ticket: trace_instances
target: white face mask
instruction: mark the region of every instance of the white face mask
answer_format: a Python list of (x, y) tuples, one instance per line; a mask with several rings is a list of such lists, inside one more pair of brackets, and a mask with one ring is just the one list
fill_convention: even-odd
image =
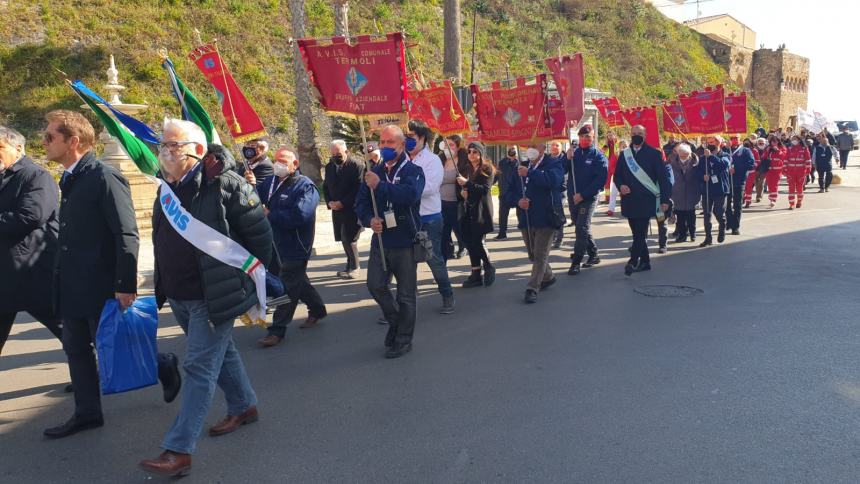
[(539, 155), (539, 151), (537, 149), (533, 148), (528, 148), (526, 152), (526, 156), (528, 160), (533, 162), (537, 159)]
[(274, 175), (280, 178), (284, 178), (290, 174), (288, 166), (282, 163), (275, 162), (273, 166)]
[(792, 140), (791, 143), (793, 146), (797, 146), (799, 143), (799, 141), (797, 140)]
[(447, 151), (446, 148), (447, 144), (443, 141), (440, 141), (438, 145), (438, 149), (443, 152)]

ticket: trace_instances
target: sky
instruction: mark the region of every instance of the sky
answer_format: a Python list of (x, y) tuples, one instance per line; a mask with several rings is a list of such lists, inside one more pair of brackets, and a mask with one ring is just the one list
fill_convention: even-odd
[[(832, 120), (860, 119), (860, 96), (854, 76), (860, 69), (860, 1), (854, 0), (700, 0), (698, 8), (702, 17), (723, 14), (729, 14), (756, 32), (756, 48), (763, 43), (765, 48), (776, 49), (779, 44), (785, 44), (788, 51), (810, 59), (809, 99), (808, 111), (818, 111)], [(697, 15), (697, 0), (684, 0), (684, 5), (674, 5), (674, 0), (652, 0), (653, 4), (667, 16), (678, 21), (695, 19)]]

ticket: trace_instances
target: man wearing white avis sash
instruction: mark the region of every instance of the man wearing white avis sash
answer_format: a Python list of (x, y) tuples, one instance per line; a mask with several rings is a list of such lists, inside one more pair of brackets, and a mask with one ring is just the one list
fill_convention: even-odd
[(217, 385), (223, 390), (227, 403), (227, 417), (208, 430), (211, 437), (235, 431), (242, 424), (257, 421), (257, 399), (231, 336), (234, 320), (243, 314), (259, 319), (265, 310), (265, 291), (260, 280), (266, 274), (258, 267), (270, 264), (273, 244), (272, 232), (254, 187), (233, 171), (235, 162), (230, 152), (218, 144), (207, 147), (205, 133), (196, 125), (186, 121), (166, 119), (159, 154), (162, 179), (153, 213), (153, 241), (155, 256), (155, 293), (160, 306), (167, 299), (177, 321), (187, 336), (187, 350), (184, 364), (185, 376), (179, 413), (161, 444), (164, 452), (155, 459), (142, 461), (139, 466), (152, 474), (175, 476), (187, 473)]
[(633, 237), (629, 260), (625, 267), (625, 274), (629, 276), (635, 272), (646, 271), (651, 269), (646, 238), (650, 219), (656, 217), (660, 220), (668, 207), (671, 194), (671, 187), (667, 171), (662, 163), (663, 152), (645, 143), (646, 131), (642, 125), (636, 125), (631, 130), (631, 145), (622, 152), (617, 163), (613, 181), (621, 193), (622, 215), (627, 218)]

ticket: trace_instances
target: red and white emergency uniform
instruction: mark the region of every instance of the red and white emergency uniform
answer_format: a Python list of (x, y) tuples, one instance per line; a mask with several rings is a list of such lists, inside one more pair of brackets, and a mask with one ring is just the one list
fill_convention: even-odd
[(752, 192), (757, 180), (761, 162), (761, 157), (764, 151), (759, 151), (758, 147), (753, 147), (752, 150), (755, 161), (754, 169), (747, 172), (747, 178), (745, 184), (743, 201), (746, 203), (751, 203), (752, 197)]
[(802, 144), (788, 146), (786, 160), (784, 166), (784, 173), (787, 179), (789, 190), (789, 201), (790, 207), (794, 207), (796, 198), (796, 206), (801, 208), (804, 194), (804, 187), (807, 177), (812, 170), (811, 156), (807, 147)]
[(765, 180), (767, 187), (769, 200), (773, 205), (777, 201), (779, 182), (783, 173), (787, 152), (784, 146), (780, 143), (776, 147), (769, 145), (766, 149), (762, 161), (768, 165), (768, 170), (765, 176)]

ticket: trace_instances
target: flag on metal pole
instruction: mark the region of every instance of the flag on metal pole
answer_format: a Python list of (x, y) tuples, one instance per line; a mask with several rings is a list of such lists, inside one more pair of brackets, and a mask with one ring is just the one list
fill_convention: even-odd
[(173, 93), (180, 105), (183, 119), (194, 123), (202, 129), (206, 136), (208, 143), (222, 145), (221, 141), (210, 116), (197, 99), (182, 81), (176, 73), (174, 64), (164, 53), (162, 67), (167, 71)]

